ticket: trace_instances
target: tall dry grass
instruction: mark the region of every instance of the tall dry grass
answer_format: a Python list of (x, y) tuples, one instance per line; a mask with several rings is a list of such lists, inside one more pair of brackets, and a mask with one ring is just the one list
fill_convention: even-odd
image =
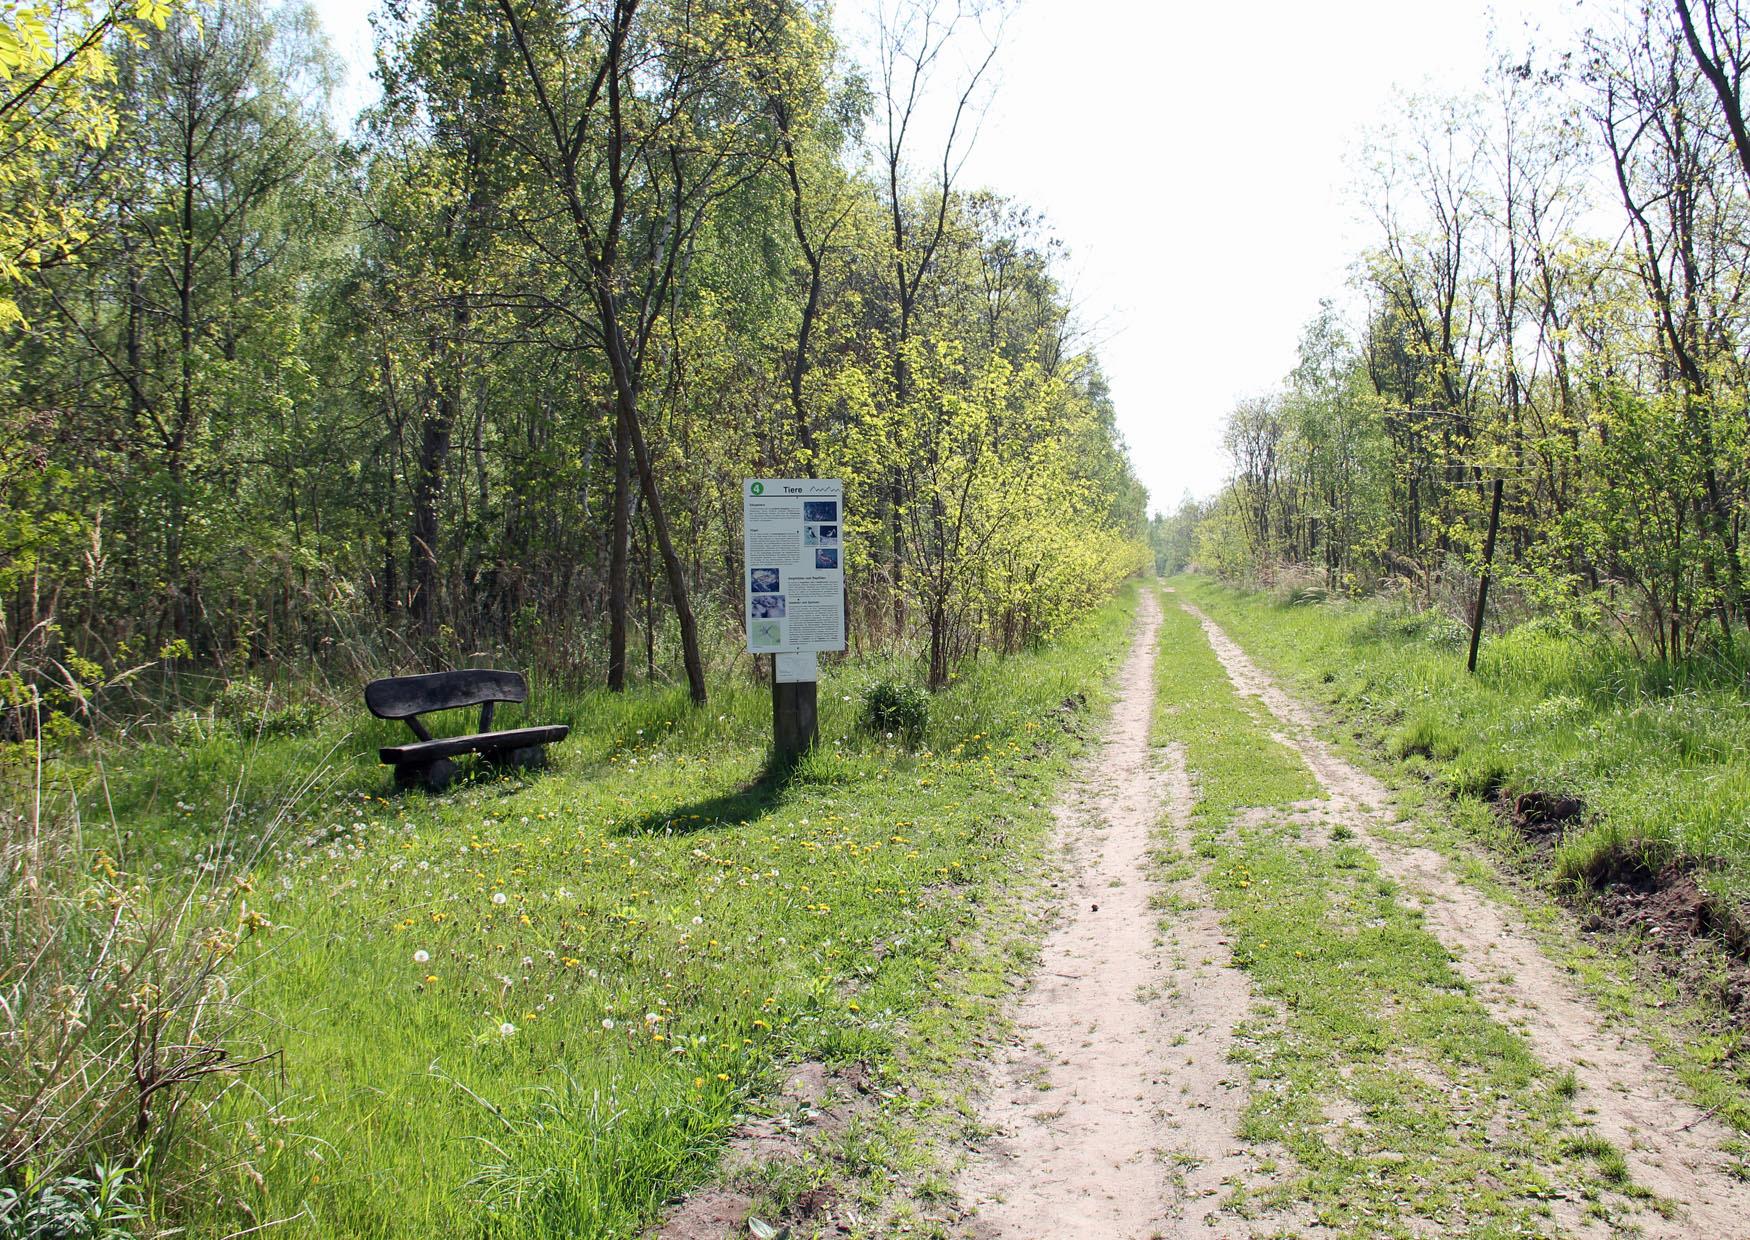
[[(245, 1069), (270, 1058), (262, 1052), (240, 1056), (232, 1045), (239, 1005), (231, 983), (238, 949), (269, 926), (251, 899), (250, 858), (227, 860), (228, 850), (166, 884), (119, 868), (121, 830), (113, 818), (89, 822), (74, 781), (58, 778), (52, 738), (57, 731), (36, 688), (15, 675), (11, 680), (14, 711), (28, 718), (23, 738), (0, 744), (0, 1234), (111, 1235), (118, 1213), (145, 1229), (188, 1188), (171, 1169), (198, 1167), (189, 1150), (207, 1142), (211, 1106)], [(88, 767), (103, 788), (101, 760)]]

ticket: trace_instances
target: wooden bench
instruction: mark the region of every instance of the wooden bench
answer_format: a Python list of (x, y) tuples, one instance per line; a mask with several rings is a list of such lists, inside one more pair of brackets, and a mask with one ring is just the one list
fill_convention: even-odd
[[(565, 725), (549, 725), (492, 731), (493, 714), (497, 702), (523, 703), (529, 696), (525, 679), (519, 672), (474, 669), (378, 679), (365, 686), (365, 702), (376, 717), (404, 719), (417, 738), (416, 743), (380, 748), (381, 762), (394, 766), (396, 784), (401, 787), (421, 785), (433, 791), (442, 789), (455, 774), (454, 756), (470, 752), (480, 753), (489, 761), (505, 765), (534, 766), (543, 762), (545, 746), (565, 739), (570, 729)], [(481, 707), (477, 732), (468, 735), (435, 740), (418, 716), (431, 712), (477, 706)]]

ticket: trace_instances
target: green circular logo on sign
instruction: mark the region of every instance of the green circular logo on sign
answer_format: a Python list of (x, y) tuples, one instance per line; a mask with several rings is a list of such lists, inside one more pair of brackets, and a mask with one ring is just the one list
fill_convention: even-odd
[(751, 493), (756, 496), (763, 494), (764, 487), (762, 482), (756, 481), (750, 485)]

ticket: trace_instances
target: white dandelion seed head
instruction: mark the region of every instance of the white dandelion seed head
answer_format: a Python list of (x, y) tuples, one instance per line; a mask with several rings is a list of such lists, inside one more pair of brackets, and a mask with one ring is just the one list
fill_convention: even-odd
[(499, 1033), (501, 1037), (508, 1038), (516, 1033), (516, 1026), (512, 1023), (507, 1021), (500, 1024), (499, 1029)]
[(495, 905), (504, 905), (507, 901), (507, 897), (505, 893), (501, 892), (495, 892), (491, 898), (491, 902)]
[(430, 958), (429, 953), (425, 950), (421, 949), (414, 952), (413, 959), (415, 963), (423, 964), (428, 962)]

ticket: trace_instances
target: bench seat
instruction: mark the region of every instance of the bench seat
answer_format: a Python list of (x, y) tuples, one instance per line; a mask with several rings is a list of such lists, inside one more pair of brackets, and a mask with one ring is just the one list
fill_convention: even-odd
[(568, 725), (547, 725), (488, 732), (379, 748), (380, 762), (392, 765), (425, 763), (469, 752), (489, 753), (504, 750), (546, 745), (564, 740), (570, 731)]

